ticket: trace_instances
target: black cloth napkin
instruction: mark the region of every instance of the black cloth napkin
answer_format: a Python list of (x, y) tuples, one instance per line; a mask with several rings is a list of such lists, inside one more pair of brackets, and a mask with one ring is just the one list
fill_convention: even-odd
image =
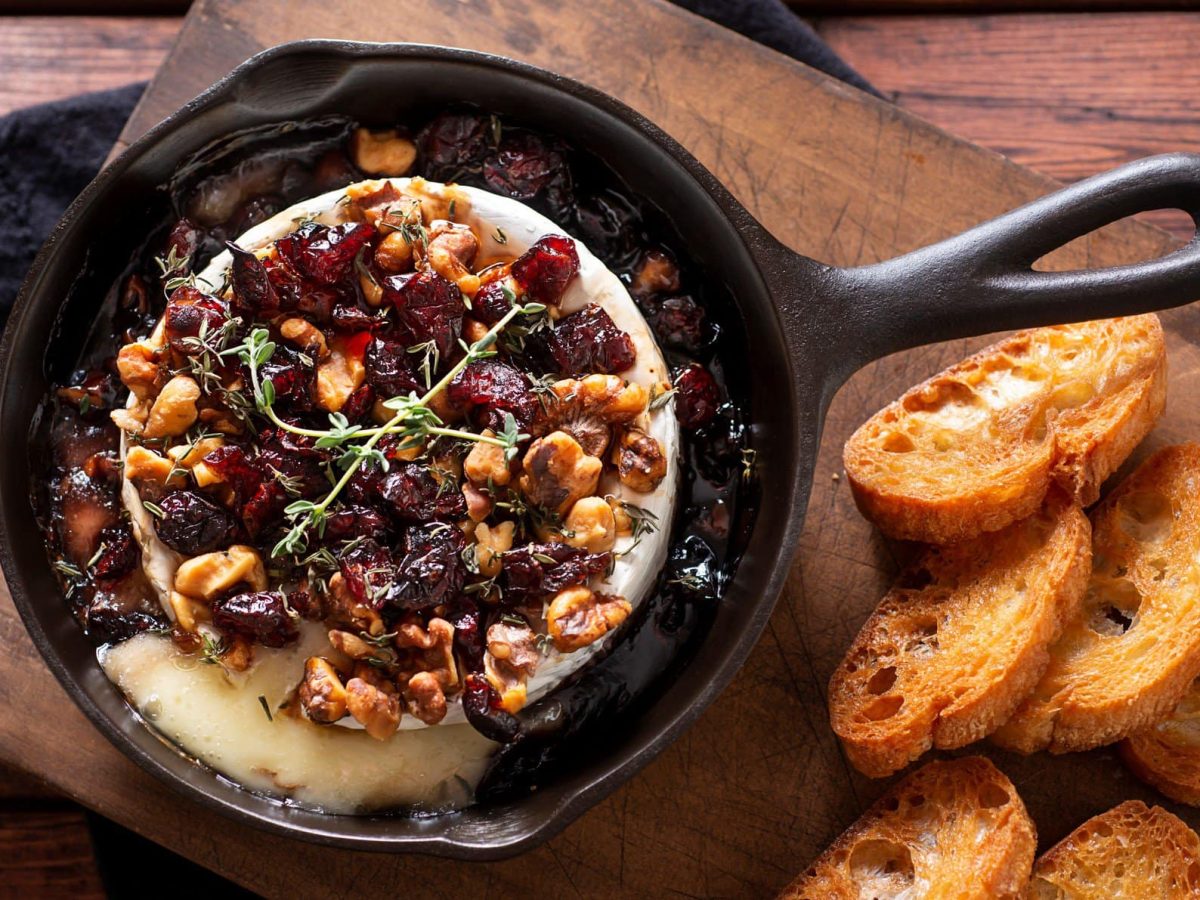
[[(0, 180), (0, 323), (6, 318), (33, 257), (67, 206), (97, 173), (146, 86), (142, 83), (25, 108), (0, 118), (0, 169), (6, 176)], [(874, 91), (867, 82), (833, 52), (810, 27), (779, 0), (673, 0), (681, 6), (862, 89)]]
[[(146, 86), (142, 83), (26, 108), (0, 118), (0, 203), (0, 323), (6, 318), (35, 253), (71, 201), (97, 173)], [(105, 892), (112, 898), (143, 897), (146, 884), (172, 883), (177, 898), (252, 897), (249, 893), (95, 814), (88, 817)], [(784, 6), (782, 0), (673, 0), (676, 4), (857, 87), (873, 92), (871, 86), (822, 41), (814, 30)]]

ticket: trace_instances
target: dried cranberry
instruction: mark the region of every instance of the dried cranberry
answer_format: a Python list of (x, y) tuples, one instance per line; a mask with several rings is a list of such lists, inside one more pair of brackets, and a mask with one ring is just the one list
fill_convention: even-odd
[(158, 502), (164, 516), (155, 521), (156, 532), (165, 545), (186, 556), (194, 556), (225, 548), (232, 544), (237, 536), (237, 522), (225, 509), (198, 492), (181, 490), (164, 495)]
[(405, 396), (412, 392), (421, 390), (423, 382), (419, 381), (414, 366), (414, 356), (408, 353), (405, 345), (397, 340), (380, 337), (375, 337), (367, 347), (363, 360), (367, 384), (373, 386), (382, 398)]
[(278, 251), (300, 275), (321, 285), (331, 286), (341, 283), (352, 271), (354, 260), (358, 253), (375, 235), (375, 227), (365, 223), (347, 223), (331, 226), (309, 223), (276, 242)]
[(556, 221), (565, 221), (570, 213), (572, 186), (571, 176), (562, 153), (537, 135), (520, 132), (507, 135), (501, 140), (499, 147), (484, 160), (482, 171), (486, 186), (495, 192), (532, 205)]
[(226, 245), (233, 257), (231, 268), (231, 282), (233, 293), (233, 303), (236, 309), (243, 313), (260, 316), (269, 316), (280, 309), (280, 297), (268, 273), (267, 265), (253, 253), (243, 249), (229, 241)]
[(467, 572), (461, 555), (467, 543), (459, 527), (447, 524), (438, 525), (423, 524), (411, 526), (405, 533), (403, 544), (403, 555), (397, 567), (396, 581), (388, 592), (386, 604), (393, 609), (403, 611), (428, 608), (449, 601), (461, 591)]
[(471, 363), (452, 380), (446, 391), (447, 400), (456, 408), (465, 411), (478, 426), (490, 428), (498, 433), (504, 428), (504, 413), (511, 413), (519, 428), (525, 428), (535, 419), (540, 406), (527, 375), (497, 359), (485, 359)]
[(514, 296), (510, 289), (506, 290), (504, 280), (496, 280), (483, 285), (472, 301), (472, 313), (475, 318), (487, 325), (494, 325), (504, 317), (512, 307)]
[[(201, 241), (200, 229), (189, 219), (184, 217), (176, 221), (168, 234), (165, 244), (163, 256), (168, 259), (173, 255), (176, 260), (187, 260), (194, 262), (194, 257)], [(175, 274), (184, 274), (192, 269), (190, 263), (183, 272)]]
[(388, 505), (389, 510), (398, 521), (419, 523), (434, 520), (440, 521), (454, 519), (465, 515), (466, 505), (462, 493), (453, 481), (439, 482), (427, 467), (418, 463), (405, 463), (394, 467), (379, 482), (379, 495)]
[(289, 500), (288, 494), (278, 481), (270, 480), (260, 484), (252, 496), (245, 503), (242, 509), (242, 522), (251, 538), (256, 538), (274, 524), (281, 520)]
[(517, 718), (503, 709), (501, 699), (483, 675), (473, 674), (466, 675), (462, 700), (464, 713), (469, 723), (484, 737), (502, 743), (511, 743), (520, 735), (520, 723)]
[(627, 268), (634, 263), (638, 250), (637, 237), (642, 228), (639, 213), (628, 200), (614, 191), (606, 191), (579, 201), (576, 208), (574, 233), (595, 254), (604, 259), (611, 269)]
[(372, 538), (367, 538), (343, 553), (339, 561), (340, 571), (351, 594), (357, 603), (380, 609), (396, 576), (396, 570), (391, 553)]
[(298, 631), (282, 595), (276, 592), (248, 592), (216, 599), (212, 605), (212, 620), (215, 627), (228, 634), (238, 635), (256, 643), (275, 648), (282, 647), (298, 638)]
[(312, 592), (304, 588), (297, 588), (287, 594), (287, 605), (303, 618), (317, 621), (324, 617), (324, 610), (320, 601)]
[(535, 352), (546, 357), (545, 364), (562, 375), (613, 374), (628, 370), (636, 362), (636, 349), (630, 336), (615, 325), (608, 313), (599, 305), (591, 304), (586, 307), (561, 319), (553, 330), (535, 335)]
[(528, 250), (512, 263), (510, 273), (521, 289), (526, 299), (543, 304), (558, 306), (568, 285), (578, 272), (580, 264), (575, 242), (571, 238), (561, 235), (548, 235), (541, 238)]
[(264, 481), (274, 477), (283, 482), (288, 493), (294, 496), (310, 497), (327, 492), (330, 486), (326, 471), (326, 465), (331, 457), (326, 451), (314, 448), (313, 439), (281, 429), (267, 429), (259, 436), (260, 450), (256, 462)]
[(326, 152), (317, 162), (311, 176), (314, 192), (322, 193), (342, 187), (361, 179), (361, 173), (341, 149), (333, 149)]
[(222, 483), (232, 488), (234, 504), (239, 507), (254, 495), (262, 481), (262, 473), (252, 465), (244, 450), (237, 445), (227, 444), (209, 452), (202, 461), (219, 476)]
[(594, 554), (560, 543), (528, 544), (505, 553), (501, 577), (504, 602), (519, 605), (539, 602), (546, 597), (568, 587), (584, 584), (592, 577), (605, 571), (612, 559), (609, 553)]
[(482, 671), (486, 646), (481, 610), (476, 602), (469, 598), (460, 596), (443, 617), (455, 628), (454, 647), (456, 652), (463, 660), (468, 670)]
[(357, 504), (341, 508), (328, 516), (325, 525), (324, 539), (328, 541), (337, 541), (350, 540), (361, 537), (381, 538), (386, 536), (390, 529), (390, 523), (384, 515), (371, 507)]
[(134, 570), (140, 562), (140, 549), (134, 540), (128, 526), (124, 524), (107, 526), (99, 531), (99, 545), (101, 552), (99, 557), (92, 567), (92, 575), (97, 582), (115, 581)]
[(695, 429), (703, 426), (712, 421), (721, 402), (719, 389), (714, 378), (708, 370), (699, 364), (691, 364), (675, 376), (674, 385), (676, 391), (675, 402), (676, 417), (684, 428)]
[(264, 381), (271, 381), (276, 401), (285, 407), (297, 412), (311, 411), (313, 405), (311, 387), (315, 379), (315, 371), (302, 362), (299, 351), (282, 343), (277, 343), (276, 350), (272, 357), (260, 370), (260, 378)]
[(143, 610), (127, 610), (110, 594), (100, 591), (86, 610), (83, 623), (88, 636), (98, 643), (114, 643), (121, 642), (145, 631), (166, 626), (165, 620)]
[(281, 196), (274, 194), (260, 194), (248, 198), (242, 202), (224, 226), (226, 233), (231, 234), (240, 234), (257, 225), (284, 209), (285, 204)]
[(493, 133), (490, 118), (474, 114), (442, 114), (435, 118), (420, 131), (416, 141), (424, 174), (431, 179), (442, 181), (458, 180), (465, 170), (478, 165), (490, 147)]
[(389, 276), (382, 280), (383, 298), (397, 309), (399, 324), (399, 336), (407, 346), (433, 341), (442, 360), (448, 360), (457, 349), (465, 310), (461, 292), (456, 285), (434, 272), (419, 272)]
[(169, 299), (164, 313), (166, 334), (173, 350), (185, 355), (196, 355), (201, 349), (187, 338), (198, 338), (202, 330), (209, 335), (222, 326), (227, 319), (227, 313), (221, 301), (189, 285), (184, 285), (174, 290)]
[(707, 323), (705, 311), (689, 296), (666, 297), (659, 305), (652, 319), (652, 326), (660, 342), (666, 346), (692, 354), (699, 353), (715, 339), (715, 329)]
[(375, 390), (370, 384), (363, 384), (349, 395), (339, 412), (350, 422), (359, 422), (372, 409), (375, 399)]
[(383, 320), (356, 306), (345, 304), (338, 304), (333, 307), (331, 317), (331, 324), (333, 328), (341, 332), (351, 332), (372, 331), (381, 326)]

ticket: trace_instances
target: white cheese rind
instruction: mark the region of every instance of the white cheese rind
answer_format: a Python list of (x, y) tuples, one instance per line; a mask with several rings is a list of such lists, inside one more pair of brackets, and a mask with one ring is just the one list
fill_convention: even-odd
[[(640, 507), (657, 518), (658, 529), (642, 535), (635, 551), (625, 554), (635, 542), (630, 537), (618, 538), (613, 572), (599, 587), (603, 592), (621, 595), (636, 609), (648, 599), (666, 559), (679, 472), (679, 427), (670, 400), (651, 415), (648, 431), (662, 445), (669, 465), (666, 476), (656, 491), (646, 494), (629, 490), (607, 475), (602, 489)], [(636, 365), (622, 376), (647, 388), (669, 379), (667, 365), (645, 319), (619, 279), (581, 243), (576, 241), (581, 269), (563, 297), (562, 313), (571, 313), (593, 302), (603, 307), (617, 326), (630, 335), (637, 351)], [(471, 225), (480, 239), (480, 258), (489, 259), (518, 256), (544, 235), (564, 233), (555, 223), (520, 203), (476, 188), (423, 183), (420, 190), (433, 195), (449, 189), (458, 202), (456, 220)], [(299, 220), (308, 219), (329, 225), (346, 220), (343, 188), (297, 203), (244, 233), (236, 243), (246, 250), (257, 250), (294, 231)], [(133, 518), (148, 575), (164, 601), (180, 558), (156, 539), (152, 520), (131, 485), (127, 481), (122, 496)], [(548, 693), (611, 644), (621, 629), (586, 647), (566, 655), (551, 648), (527, 684), (527, 702), (531, 703)], [(223, 283), (233, 258), (228, 251), (219, 254), (198, 276), (201, 288), (215, 292)], [(466, 721), (460, 703), (453, 703), (441, 725), (453, 725)], [(404, 716), (401, 729), (429, 728), (413, 716)], [(410, 178), (389, 178), (402, 192), (409, 186)], [(351, 728), (360, 727), (351, 717), (339, 723)]]

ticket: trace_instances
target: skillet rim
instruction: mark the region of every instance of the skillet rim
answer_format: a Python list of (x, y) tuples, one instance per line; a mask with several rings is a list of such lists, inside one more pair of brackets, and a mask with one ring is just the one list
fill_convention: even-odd
[[(26, 592), (12, 547), (8, 519), (0, 513), (0, 560), (13, 602), (37, 650), (72, 700), (115, 747), (166, 786), (205, 807), (270, 833), (346, 849), (418, 852), (459, 859), (487, 860), (511, 857), (547, 841), (634, 776), (695, 722), (740, 670), (766, 626), (796, 554), (823, 412), (832, 390), (824, 384), (818, 398), (801, 402), (801, 390), (818, 386), (798, 378), (792, 354), (787, 355), (787, 421), (796, 455), (806, 456), (786, 474), (786, 496), (777, 515), (787, 523), (760, 564), (770, 561), (770, 571), (753, 606), (738, 613), (745, 621), (738, 638), (723, 651), (709, 678), (677, 709), (668, 711), (661, 696), (652, 705), (666, 720), (651, 727), (652, 737), (631, 736), (615, 749), (616, 763), (595, 764), (601, 771), (578, 785), (567, 784), (568, 775), (534, 793), (505, 803), (516, 810), (557, 791), (557, 803), (540, 821), (527, 823), (500, 839), (469, 840), (440, 833), (353, 835), (339, 832), (334, 826), (345, 817), (357, 822), (397, 821), (397, 817), (340, 816), (303, 811), (237, 786), (232, 801), (179, 775), (141, 748), (95, 701), (67, 667)], [(747, 257), (761, 280), (758, 291), (768, 300), (773, 319), (768, 328), (780, 335), (785, 347), (794, 349), (793, 323), (781, 320), (775, 268), (794, 268), (796, 256), (773, 238), (706, 168), (645, 116), (596, 88), (530, 64), (494, 54), (430, 44), (309, 39), (279, 44), (255, 54), (138, 138), (96, 176), (65, 211), (36, 256), (20, 290), (0, 343), (0, 423), (12, 416), (9, 400), (16, 335), (25, 331), (37, 297), (33, 285), (52, 262), (62, 233), (99, 197), (166, 138), (211, 108), (238, 104), (237, 89), (250, 74), (280, 58), (317, 53), (356, 63), (382, 57), (424, 58), (501, 70), (579, 100), (642, 134), (687, 174), (742, 240)], [(170, 743), (177, 756), (218, 782), (233, 783)], [(799, 430), (806, 412), (812, 412), (811, 452), (804, 452)], [(298, 811), (330, 823), (323, 829), (287, 820)], [(15, 502), (29, 506), (29, 497), (11, 498), (0, 479), (0, 512)], [(130, 720), (162, 740), (124, 701)], [(269, 814), (249, 807), (253, 801), (267, 801)], [(437, 817), (448, 822), (462, 815), (454, 813)]]

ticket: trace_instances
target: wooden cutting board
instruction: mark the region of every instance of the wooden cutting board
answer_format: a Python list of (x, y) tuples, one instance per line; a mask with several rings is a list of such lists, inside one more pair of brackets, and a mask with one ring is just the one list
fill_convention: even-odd
[[(982, 342), (974, 341), (904, 353), (861, 371), (837, 396), (826, 426), (805, 530), (790, 581), (761, 642), (734, 683), (690, 730), (634, 780), (543, 847), (513, 861), (485, 864), (344, 852), (294, 843), (232, 823), (179, 797), (129, 763), (90, 726), (50, 676), (25, 634), (5, 590), (0, 598), (0, 632), (7, 650), (0, 659), (0, 759), (36, 773), (84, 804), (262, 893), (273, 896), (392, 895), (425, 896), (765, 896), (784, 885), (885, 787), (851, 771), (828, 727), (823, 688), (846, 646), (887, 585), (906, 549), (886, 544), (856, 513), (840, 471), (840, 445), (859, 422), (900, 391)], [(288, 40), (315, 36), (451, 44), (517, 57), (591, 83), (645, 113), (696, 155), (780, 238), (803, 253), (841, 265), (876, 261), (951, 234), (1051, 190), (1055, 183), (660, 0), (631, 4), (616, 0), (341, 0), (197, 0), (173, 50), (121, 136), (127, 143), (255, 51)], [(986, 750), (1016, 782), (1039, 826), (1043, 845), (1060, 837), (1083, 819), (1131, 795), (1155, 801), (1108, 753), (1022, 759)], [(1189, 339), (1200, 332), (1200, 312), (1168, 314), (1174, 408), (1147, 446), (1200, 435), (1200, 421), (1179, 401), (1195, 388), (1200, 354)], [(1164, 233), (1126, 221), (1072, 245), (1050, 259), (1054, 266), (1110, 265), (1159, 254), (1172, 244)]]

